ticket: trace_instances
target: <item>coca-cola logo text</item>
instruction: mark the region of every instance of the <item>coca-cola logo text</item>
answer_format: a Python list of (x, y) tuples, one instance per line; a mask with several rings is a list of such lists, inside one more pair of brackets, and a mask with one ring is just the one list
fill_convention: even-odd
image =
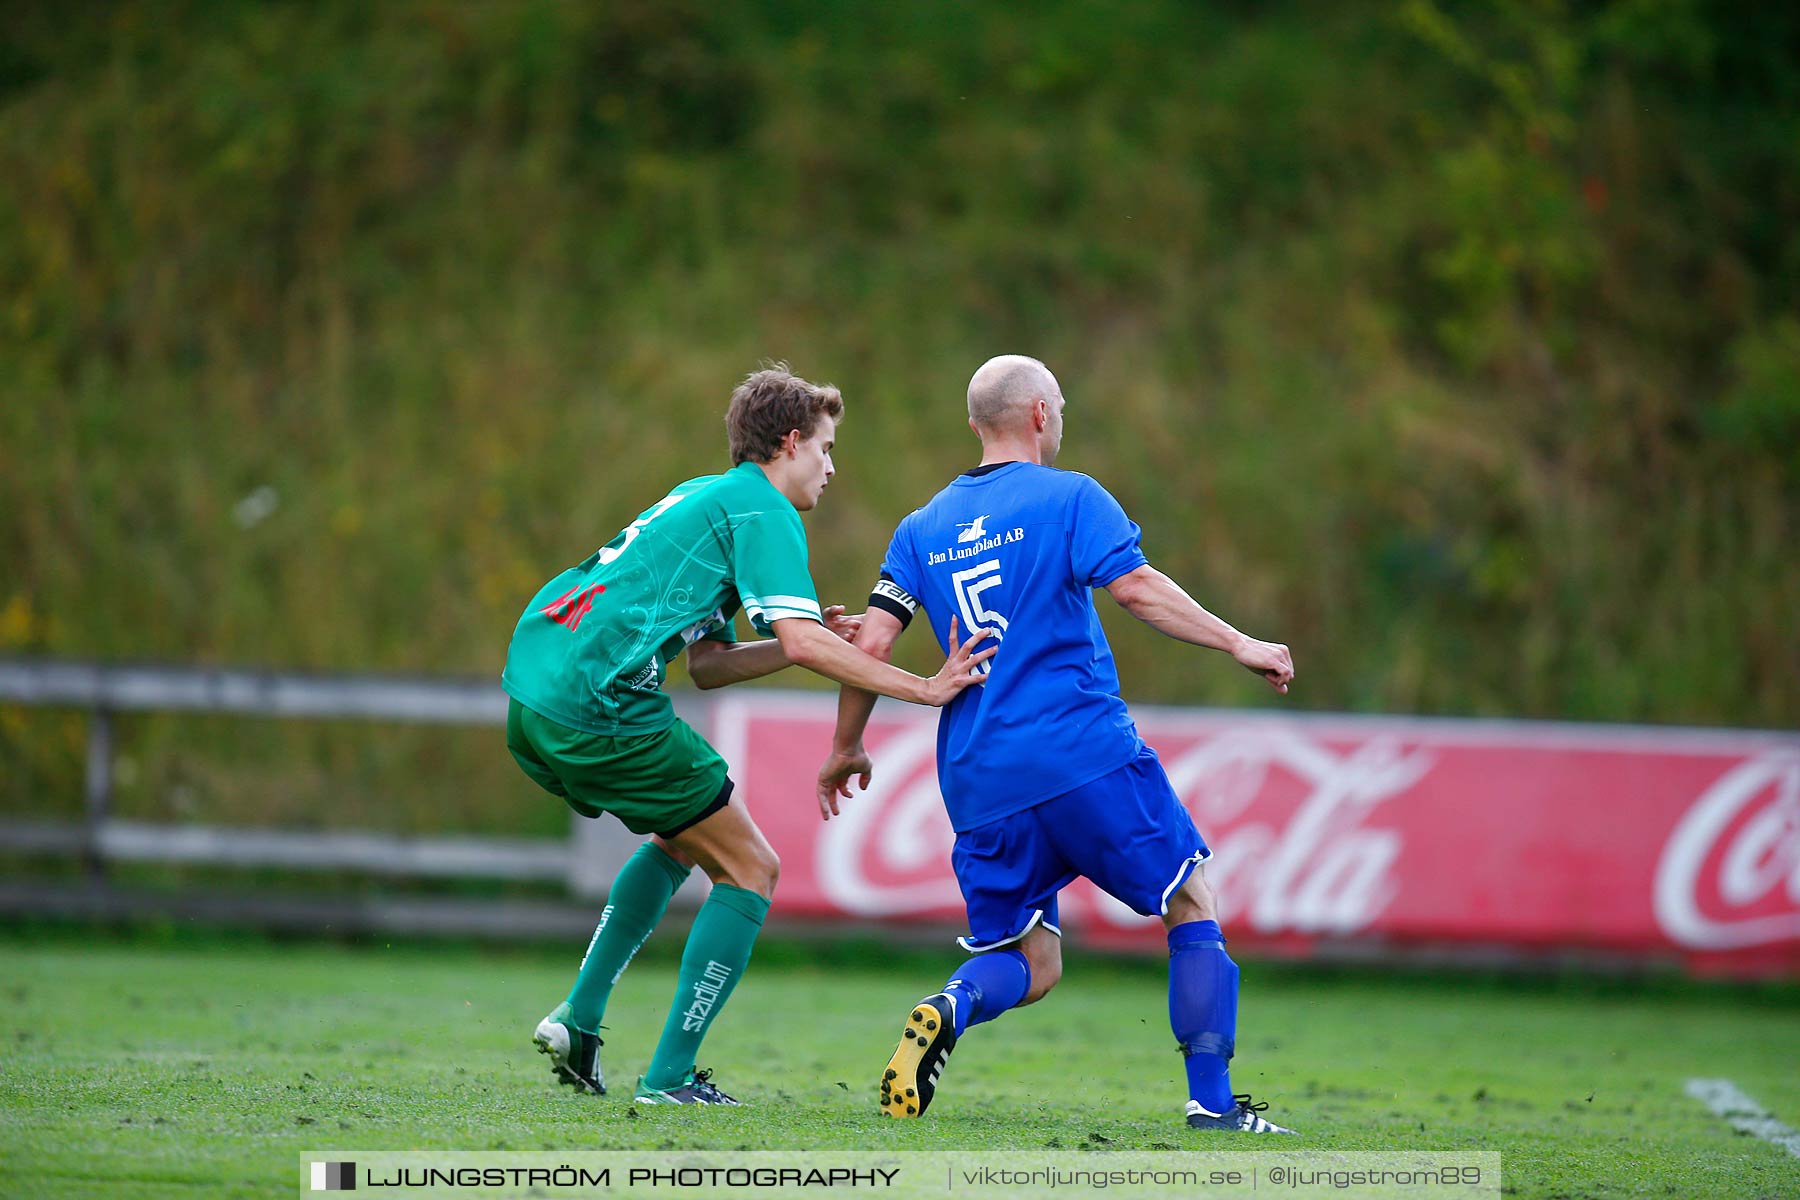
[[(1392, 739), (1373, 739), (1342, 754), (1289, 729), (1224, 730), (1171, 756), (1166, 768), (1176, 789), (1214, 849), (1209, 871), (1228, 919), (1237, 913), (1260, 933), (1350, 934), (1374, 923), (1396, 890), (1393, 871), (1402, 849), (1402, 837), (1374, 820), (1382, 802), (1411, 787), (1430, 767), (1429, 756), (1404, 752)], [(869, 916), (898, 916), (941, 910), (959, 899), (949, 870), (950, 830), (936, 781), (931, 724), (919, 721), (886, 738), (873, 750), (876, 768), (870, 791), (853, 799), (823, 831), (816, 848), (816, 874), (829, 900), (846, 911)], [(1124, 928), (1146, 921), (1115, 900), (1096, 895), (1086, 902), (1095, 918)]]
[(1698, 949), (1731, 950), (1800, 938), (1800, 753), (1777, 752), (1748, 760), (1727, 772), (1693, 804), (1670, 835), (1658, 865), (1655, 886), (1655, 910), (1658, 922), (1673, 942)]

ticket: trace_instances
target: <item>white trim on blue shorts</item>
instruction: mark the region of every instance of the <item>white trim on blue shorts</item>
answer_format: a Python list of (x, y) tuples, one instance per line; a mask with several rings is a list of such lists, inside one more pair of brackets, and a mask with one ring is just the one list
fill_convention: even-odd
[(1059, 927), (1044, 920), (1044, 909), (1036, 909), (1024, 928), (1017, 934), (986, 944), (976, 944), (966, 937), (959, 936), (956, 940), (960, 947), (970, 954), (982, 953), (1004, 947), (1020, 941), (1041, 923), (1043, 927), (1060, 938), (1062, 933)]
[(1161, 895), (1160, 915), (1167, 915), (1169, 898), (1186, 880), (1199, 865), (1209, 860), (1213, 856), (1209, 847), (1197, 852), (1183, 863), (1175, 877), (1163, 891)]

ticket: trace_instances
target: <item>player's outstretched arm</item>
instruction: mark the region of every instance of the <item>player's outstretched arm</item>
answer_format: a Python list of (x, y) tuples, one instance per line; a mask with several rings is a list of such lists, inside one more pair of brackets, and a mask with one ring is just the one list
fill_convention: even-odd
[(782, 618), (771, 624), (789, 661), (843, 684), (915, 703), (942, 707), (967, 687), (985, 682), (985, 675), (974, 675), (971, 668), (993, 656), (996, 647), (975, 648), (988, 631), (983, 629), (958, 645), (952, 625), (951, 652), (937, 674), (927, 680), (878, 660), (838, 638), (817, 622), (803, 618)]
[(1146, 563), (1106, 585), (1106, 589), (1125, 610), (1167, 636), (1192, 644), (1225, 651), (1243, 666), (1262, 677), (1277, 691), (1285, 694), (1295, 673), (1288, 646), (1249, 638), (1204, 608), (1170, 578)]
[[(837, 720), (831, 753), (817, 776), (817, 796), (822, 820), (828, 820), (839, 812), (838, 799), (850, 797), (850, 779), (856, 776), (860, 790), (867, 790), (872, 774), (872, 762), (862, 744), (863, 735), (878, 698), (873, 693), (845, 685), (840, 691)], [(904, 627), (895, 615), (878, 608), (871, 608), (865, 615), (860, 631), (854, 640), (857, 649), (884, 663), (891, 661), (893, 646)]]
[[(686, 654), (688, 672), (696, 687), (707, 690), (765, 676), (792, 665), (777, 638), (730, 644), (704, 639), (691, 643)], [(843, 605), (832, 605), (823, 610), (824, 625), (829, 631), (846, 642), (853, 642), (862, 625), (863, 617), (846, 613)]]

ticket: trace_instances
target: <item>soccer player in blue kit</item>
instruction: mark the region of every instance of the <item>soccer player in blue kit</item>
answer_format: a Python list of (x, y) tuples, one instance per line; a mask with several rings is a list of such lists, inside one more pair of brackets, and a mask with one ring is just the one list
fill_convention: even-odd
[[(899, 1118), (924, 1114), (958, 1038), (970, 1027), (1045, 996), (1062, 975), (1057, 893), (1080, 875), (1142, 914), (1162, 917), (1170, 950), (1169, 1015), (1188, 1078), (1187, 1124), (1196, 1129), (1291, 1134), (1261, 1115), (1268, 1106), (1232, 1092), (1229, 1073), (1236, 1027), (1238, 968), (1228, 955), (1202, 865), (1211, 853), (1121, 701), (1116, 667), (1093, 604), (1092, 589), (1104, 587), (1123, 608), (1169, 638), (1224, 651), (1284, 694), (1294, 674), (1287, 646), (1250, 639), (1201, 607), (1181, 587), (1147, 563), (1136, 526), (1113, 497), (1089, 476), (1051, 468), (1062, 441), (1064, 399), (1054, 375), (1036, 359), (1008, 354), (985, 362), (968, 384), (969, 423), (982, 442), (982, 461), (901, 522), (892, 539), (855, 645), (882, 660), (921, 607), (940, 640), (954, 653), (958, 626), (999, 642), (983, 687), (968, 689), (943, 710), (936, 739), (940, 788), (956, 835), (952, 862), (967, 907), (970, 935), (959, 942), (972, 955), (939, 992), (915, 1004), (880, 1084), (882, 1111)], [(876, 696), (847, 686), (841, 693), (833, 750), (817, 777), (821, 816), (829, 821), (854, 776), (865, 789), (873, 766), (861, 742)]]

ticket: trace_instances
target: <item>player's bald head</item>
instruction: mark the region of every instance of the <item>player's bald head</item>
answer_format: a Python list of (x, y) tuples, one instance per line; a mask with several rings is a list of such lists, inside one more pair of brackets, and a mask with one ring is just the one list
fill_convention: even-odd
[(1054, 376), (1040, 360), (1020, 355), (1003, 355), (989, 359), (975, 373), (968, 384), (967, 400), (969, 417), (980, 429), (992, 432), (1010, 432), (1029, 423), (1037, 401), (1053, 402), (1060, 394), (1060, 388)]

